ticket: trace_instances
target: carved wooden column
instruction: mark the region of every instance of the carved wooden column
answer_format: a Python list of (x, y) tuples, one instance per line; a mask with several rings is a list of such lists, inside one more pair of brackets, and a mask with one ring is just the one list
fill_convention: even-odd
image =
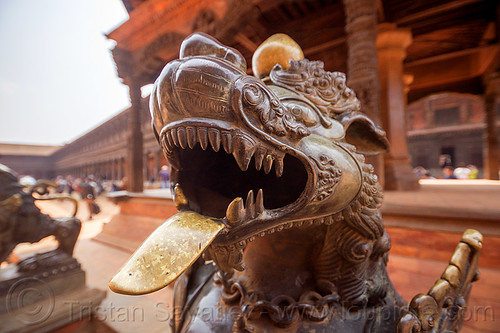
[(113, 57), (117, 66), (118, 76), (122, 78), (124, 82), (129, 88), (131, 107), (128, 113), (127, 124), (127, 139), (126, 156), (125, 175), (127, 178), (127, 190), (131, 192), (143, 192), (143, 140), (141, 128), (141, 92), (142, 82), (138, 76), (136, 70), (137, 66), (131, 53), (127, 50), (116, 47), (112, 51)]
[(118, 179), (122, 180), (125, 175), (126, 161), (125, 163), (126, 158), (122, 157), (120, 160), (120, 178)]
[(379, 75), (381, 92), (380, 97), (380, 108), (383, 127), (386, 132), (391, 145), (390, 152), (386, 154), (384, 158), (385, 180), (385, 190), (414, 190), (419, 188), (419, 183), (411, 168), (408, 150), (405, 120), (405, 107), (406, 103), (405, 98), (403, 75), (403, 61), (406, 56), (406, 48), (410, 45), (412, 40), (411, 31), (408, 29), (397, 28), (394, 24), (384, 23), (379, 26), (379, 31), (377, 41), (377, 45), (379, 64)]
[(155, 180), (158, 181), (159, 179), (159, 171), (161, 167), (160, 163), (162, 151), (160, 150), (158, 150), (154, 152), (154, 168), (153, 172)]
[(143, 154), (143, 178), (145, 181), (149, 181), (150, 177), (149, 166), (148, 159), (149, 161), (149, 152), (147, 152)]
[(484, 177), (488, 179), (497, 180), (499, 179), (499, 144), (496, 123), (497, 121), (496, 110), (500, 97), (500, 72), (495, 72), (488, 75), (485, 79), (485, 94), (486, 128), (484, 150)]
[(138, 79), (128, 77), (123, 81), (128, 85), (131, 103), (131, 107), (128, 116), (127, 158), (127, 170), (126, 174), (128, 181), (128, 186), (127, 190), (131, 192), (143, 192), (143, 138), (141, 128), (141, 85)]
[(115, 158), (114, 163), (114, 172), (113, 179), (115, 180), (119, 180), (121, 179), (120, 170), (120, 158), (118, 157), (119, 158)]
[[(348, 57), (347, 64), (347, 74), (348, 86), (355, 91), (357, 96), (361, 103), (361, 110), (369, 116), (377, 125), (381, 126), (379, 102), (380, 89), (378, 75), (376, 42), (377, 34), (377, 12), (376, 1), (370, 0), (343, 0), (345, 12), (346, 20), (345, 30), (347, 35)], [(381, 185), (384, 185), (384, 172), (383, 155), (376, 156), (367, 156), (367, 162), (373, 165)]]

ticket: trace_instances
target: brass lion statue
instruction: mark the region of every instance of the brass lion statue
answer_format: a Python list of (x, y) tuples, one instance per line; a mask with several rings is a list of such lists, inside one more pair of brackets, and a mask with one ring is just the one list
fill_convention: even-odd
[(366, 163), (364, 154), (375, 154), (389, 149), (385, 133), (360, 111), (360, 104), (353, 91), (347, 87), (345, 74), (325, 71), (322, 62), (305, 60), (299, 46), (286, 35), (275, 35), (262, 44), (253, 55), (253, 72), (256, 76), (247, 75), (247, 66), (242, 54), (204, 34), (197, 33), (186, 38), (181, 46), (179, 59), (168, 63), (155, 83), (150, 102), (154, 131), (172, 167), (174, 200), (180, 212), (169, 219), (148, 238), (110, 283), (112, 291), (127, 294), (142, 294), (157, 290), (176, 280), (173, 328), (175, 332), (444, 332), (459, 330), (463, 319), (463, 309), (469, 293), (471, 282), (477, 279), (477, 262), (483, 236), (476, 231), (467, 229), (443, 275), (427, 294), (417, 295), (408, 306), (393, 288), (386, 271), (390, 241), (384, 228), (380, 210), (382, 193), (372, 166)]
[[(36, 199), (33, 194), (44, 195), (48, 194), (48, 188), (56, 185), (46, 181), (39, 181), (29, 190), (19, 183), (18, 175), (12, 170), (4, 165), (0, 164), (0, 263), (6, 260), (19, 243), (35, 243), (46, 237), (53, 235), (59, 243), (58, 249), (23, 260), (18, 265), (19, 270), (30, 270), (37, 269), (37, 260), (42, 258), (46, 261), (51, 261), (50, 257), (59, 258), (61, 254), (71, 258), (81, 227), (81, 221), (75, 217), (78, 205), (75, 199), (64, 196), (47, 196)], [(53, 218), (46, 214), (41, 213), (40, 209), (35, 204), (35, 200), (49, 200), (62, 198), (71, 199), (75, 204), (75, 209), (72, 217), (58, 218)]]

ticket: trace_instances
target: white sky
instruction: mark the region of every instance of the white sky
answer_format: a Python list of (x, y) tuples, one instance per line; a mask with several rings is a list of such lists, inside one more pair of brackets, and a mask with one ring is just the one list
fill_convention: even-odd
[(115, 42), (105, 39), (104, 34), (110, 32), (129, 17), (120, 0), (0, 0), (0, 142), (35, 144), (61, 144), (68, 143), (125, 109), (129, 105), (128, 88), (118, 79), (110, 50)]

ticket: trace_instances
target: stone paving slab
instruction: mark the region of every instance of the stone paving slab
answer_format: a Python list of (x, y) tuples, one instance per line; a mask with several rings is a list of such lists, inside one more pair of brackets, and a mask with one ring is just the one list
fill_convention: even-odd
[(409, 213), (413, 212), (434, 214), (437, 213), (455, 214), (461, 216), (466, 214), (484, 217), (498, 220), (500, 223), (500, 181), (482, 180), (421, 180), (421, 189), (417, 191), (385, 191), (382, 211), (399, 210), (403, 209)]
[[(87, 273), (87, 283), (89, 287), (108, 291), (107, 295), (97, 312), (97, 317), (105, 322), (109, 327), (118, 332), (170, 332), (169, 325), (171, 302), (173, 292), (171, 287), (143, 296), (125, 296), (116, 294), (110, 291), (107, 286), (109, 281), (130, 256), (130, 253), (102, 244), (91, 239), (101, 231), (103, 224), (108, 222), (113, 215), (118, 213), (117, 206), (108, 199), (100, 196), (97, 200), (103, 211), (91, 220), (87, 220), (88, 210), (84, 205), (80, 205), (80, 210), (77, 216), (83, 221), (82, 230), (75, 249), (75, 256)], [(488, 181), (422, 181), (422, 190), (415, 192), (385, 192), (384, 210), (399, 207), (409, 210), (425, 211), (444, 210), (454, 212), (467, 210), (481, 214), (485, 214), (500, 221), (500, 182)], [(67, 216), (71, 214), (72, 205), (68, 202), (40, 202), (39, 206), (47, 213), (53, 216)], [(21, 257), (29, 253), (55, 247), (55, 240), (51, 237), (35, 245), (24, 245), (16, 247), (16, 254)]]
[[(96, 318), (102, 321), (109, 327), (119, 333), (146, 332), (151, 333), (170, 332), (169, 322), (171, 315), (171, 308), (173, 292), (172, 286), (151, 294), (142, 296), (128, 296), (116, 294), (109, 290), (108, 283), (130, 256), (130, 252), (123, 251), (92, 240), (102, 229), (103, 224), (109, 222), (110, 218), (118, 212), (117, 206), (104, 197), (99, 197), (97, 201), (101, 208), (101, 213), (88, 220), (88, 211), (83, 202), (80, 202), (80, 209), (77, 215), (82, 221), (82, 230), (74, 250), (74, 255), (80, 263), (86, 274), (86, 282), (88, 287), (106, 291), (106, 296), (96, 311)], [(49, 237), (36, 244), (22, 244), (16, 248), (15, 253), (20, 259), (36, 252), (44, 252), (56, 247), (57, 243), (54, 237)], [(70, 215), (72, 210), (71, 202), (51, 201), (36, 202), (43, 212), (55, 217)], [(79, 305), (74, 303), (73, 308), (77, 316), (79, 312)], [(81, 304), (81, 312), (85, 311), (89, 304)]]

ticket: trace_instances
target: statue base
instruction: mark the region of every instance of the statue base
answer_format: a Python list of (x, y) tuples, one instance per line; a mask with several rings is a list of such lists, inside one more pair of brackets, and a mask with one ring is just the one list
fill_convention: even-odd
[(91, 289), (85, 286), (85, 273), (76, 259), (58, 250), (34, 255), (15, 264), (10, 264), (0, 270), (0, 321), (2, 325), (0, 332), (49, 332), (80, 320), (92, 317), (93, 312), (105, 297), (106, 292), (96, 289)]

